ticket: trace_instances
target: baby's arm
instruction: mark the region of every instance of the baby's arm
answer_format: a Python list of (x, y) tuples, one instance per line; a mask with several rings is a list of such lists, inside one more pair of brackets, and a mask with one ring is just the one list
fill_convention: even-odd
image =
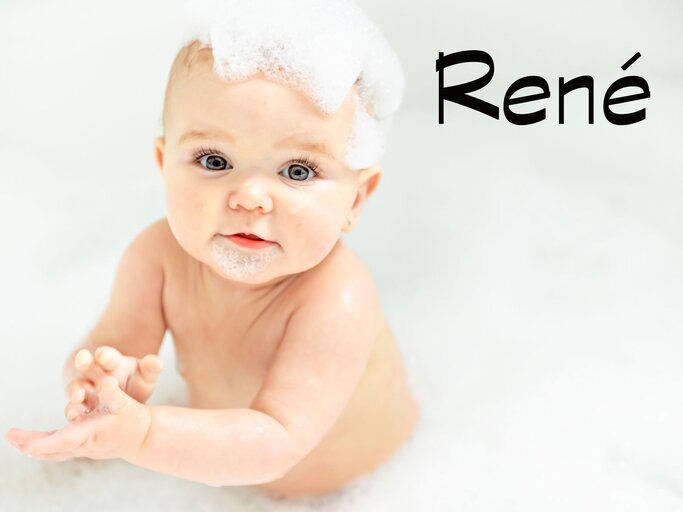
[[(166, 219), (161, 219), (144, 230), (133, 239), (122, 255), (108, 305), (102, 317), (90, 333), (85, 343), (70, 354), (64, 367), (64, 376), (68, 398), (72, 380), (88, 381), (89, 407), (98, 411), (70, 423), (61, 429), (45, 432), (12, 429), (5, 434), (6, 440), (28, 453), (50, 460), (65, 460), (70, 457), (117, 458), (128, 455), (139, 447), (150, 425), (150, 413), (148, 407), (127, 395), (120, 387), (121, 379), (103, 378), (95, 387), (97, 377), (90, 375), (90, 379), (82, 379), (74, 363), (76, 353), (83, 347), (93, 351), (105, 344), (137, 359), (158, 352), (166, 329), (162, 307), (163, 276), (162, 256), (170, 233)], [(105, 382), (117, 384), (113, 391), (100, 389)], [(101, 403), (104, 396), (112, 400), (108, 403)], [(70, 414), (68, 406), (64, 414)]]
[[(101, 318), (88, 335), (86, 341), (70, 353), (63, 368), (63, 376), (65, 389), (68, 399), (78, 387), (82, 387), (86, 395), (83, 399), (90, 407), (97, 402), (96, 382), (93, 377), (98, 372), (93, 368), (85, 379), (82, 374), (84, 368), (77, 368), (75, 363), (77, 354), (84, 348), (93, 353), (101, 346), (111, 346), (124, 355), (140, 359), (149, 354), (157, 354), (161, 345), (166, 328), (162, 307), (163, 273), (160, 255), (163, 251), (166, 226), (166, 220), (162, 219), (147, 227), (133, 239), (125, 250), (118, 265), (114, 283), (107, 306)], [(133, 394), (133, 398), (140, 399)]]
[(75, 456), (95, 458), (121, 458), (131, 463), (154, 471), (216, 486), (262, 484), (282, 477), (315, 447), (336, 422), (346, 406), (366, 368), (377, 333), (377, 300), (371, 283), (363, 279), (344, 285), (327, 283), (318, 289), (325, 291), (297, 309), (288, 322), (285, 334), (262, 386), (250, 407), (218, 410), (194, 409), (170, 406), (148, 406), (131, 399), (116, 386), (108, 391), (110, 412), (79, 420), (58, 431), (36, 432), (14, 429), (5, 435), (8, 441), (27, 453), (52, 460), (63, 460)]
[(249, 408), (214, 410), (191, 409), (171, 406), (151, 406), (152, 422), (145, 441), (137, 453), (125, 459), (136, 465), (159, 472), (212, 485), (248, 485), (265, 483), (282, 477), (314, 448), (335, 423), (345, 408), (367, 365), (378, 328), (376, 321), (376, 298), (373, 288), (366, 283), (355, 285), (326, 287), (325, 297), (317, 297), (297, 310), (288, 323), (285, 335), (262, 387)]

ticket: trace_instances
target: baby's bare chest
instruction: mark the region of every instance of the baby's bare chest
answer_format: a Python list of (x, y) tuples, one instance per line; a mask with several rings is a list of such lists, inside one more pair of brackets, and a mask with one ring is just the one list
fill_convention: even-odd
[(167, 297), (164, 306), (167, 325), (174, 343), (177, 370), (186, 383), (190, 406), (196, 408), (215, 408), (248, 407), (261, 386), (285, 333), (286, 324), (291, 312), (289, 307), (270, 303), (259, 309), (244, 307), (231, 311), (210, 311), (205, 302), (191, 294), (176, 293)]

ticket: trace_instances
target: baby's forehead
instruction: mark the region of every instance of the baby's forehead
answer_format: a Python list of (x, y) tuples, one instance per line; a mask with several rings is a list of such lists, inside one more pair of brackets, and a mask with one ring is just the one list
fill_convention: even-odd
[[(349, 89), (346, 97), (338, 109), (332, 113), (323, 112), (306, 92), (306, 88), (295, 82), (284, 83), (261, 71), (257, 72), (242, 80), (230, 80), (218, 75), (213, 68), (213, 60), (210, 49), (198, 49), (191, 55), (182, 56), (168, 89), (169, 97), (164, 104), (167, 110), (170, 103), (178, 105), (171, 110), (191, 115), (194, 111), (199, 115), (208, 116), (224, 114), (228, 117), (237, 117), (238, 113), (243, 115), (251, 111), (254, 115), (249, 121), (277, 122), (279, 126), (291, 130), (297, 123), (310, 125), (310, 129), (323, 128), (327, 126), (340, 124), (344, 125), (353, 123), (358, 97), (358, 82)], [(302, 131), (306, 130), (307, 126), (302, 126)], [(170, 117), (176, 117), (174, 112)]]
[[(177, 82), (189, 82), (202, 83), (211, 82), (218, 89), (225, 85), (238, 84), (244, 84), (243, 90), (248, 89), (251, 83), (256, 89), (261, 81), (269, 82), (291, 90), (307, 98), (307, 103), (317, 104), (315, 96), (310, 93), (310, 84), (293, 76), (288, 76), (283, 73), (279, 76), (275, 76), (270, 72), (259, 70), (242, 79), (233, 80), (220, 75), (216, 72), (213, 53), (211, 47), (201, 47), (199, 43), (195, 41), (181, 49), (176, 57), (169, 75), (168, 92), (174, 90)], [(360, 97), (360, 78), (357, 78), (346, 93), (346, 97), (335, 112), (340, 109), (343, 103), (356, 102)], [(334, 112), (324, 112), (317, 106), (317, 112), (330, 114)]]

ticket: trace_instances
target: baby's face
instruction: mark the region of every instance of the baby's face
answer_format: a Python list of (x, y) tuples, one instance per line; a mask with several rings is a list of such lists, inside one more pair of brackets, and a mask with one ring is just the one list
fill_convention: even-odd
[[(157, 139), (157, 155), (166, 186), (168, 222), (179, 244), (191, 255), (227, 279), (249, 283), (267, 283), (280, 277), (308, 270), (323, 260), (336, 244), (341, 232), (349, 229), (348, 219), (355, 219), (365, 198), (372, 191), (379, 177), (379, 167), (358, 171), (344, 166), (344, 154), (355, 114), (355, 93), (351, 91), (335, 114), (326, 115), (317, 110), (303, 93), (268, 80), (259, 74), (244, 82), (227, 82), (215, 75), (209, 61), (194, 67), (192, 73), (178, 78), (167, 105), (164, 137)], [(273, 243), (263, 248), (247, 248), (224, 236), (249, 232)]]

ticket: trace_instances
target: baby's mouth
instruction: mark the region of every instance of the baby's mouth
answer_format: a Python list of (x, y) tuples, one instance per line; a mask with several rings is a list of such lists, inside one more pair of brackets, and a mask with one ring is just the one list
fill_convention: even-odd
[(263, 239), (255, 235), (248, 234), (244, 233), (237, 233), (234, 235), (238, 236), (255, 240), (263, 240)]
[(269, 246), (275, 244), (275, 242), (264, 239), (254, 234), (242, 232), (228, 235), (224, 234), (220, 235), (231, 240), (239, 245), (252, 248), (261, 248)]

